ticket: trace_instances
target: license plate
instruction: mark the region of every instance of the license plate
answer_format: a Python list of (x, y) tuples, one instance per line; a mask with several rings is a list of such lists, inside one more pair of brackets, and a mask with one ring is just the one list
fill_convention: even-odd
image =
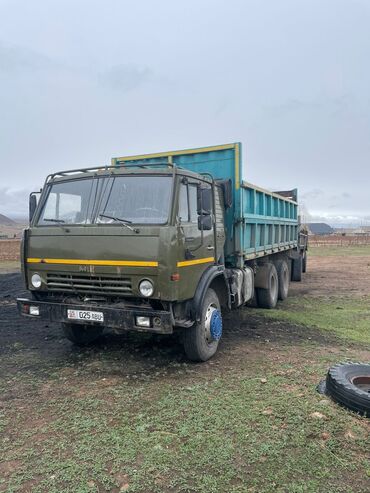
[(104, 322), (104, 316), (102, 312), (89, 311), (81, 310), (74, 310), (68, 309), (67, 312), (67, 318), (73, 320), (82, 320), (96, 322)]

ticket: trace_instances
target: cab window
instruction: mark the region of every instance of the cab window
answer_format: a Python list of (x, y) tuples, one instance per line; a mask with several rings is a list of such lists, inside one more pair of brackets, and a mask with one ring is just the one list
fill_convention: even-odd
[(197, 223), (198, 219), (197, 208), (197, 186), (195, 185), (190, 185), (189, 183), (188, 187), (189, 207), (189, 212), (190, 222), (195, 223)]
[(189, 222), (189, 213), (188, 202), (187, 189), (187, 185), (186, 185), (182, 183), (180, 184), (179, 203), (179, 210), (178, 215), (181, 222)]
[(182, 223), (197, 223), (198, 219), (197, 208), (197, 188), (196, 184), (188, 184), (180, 183), (179, 202), (179, 209), (178, 216)]

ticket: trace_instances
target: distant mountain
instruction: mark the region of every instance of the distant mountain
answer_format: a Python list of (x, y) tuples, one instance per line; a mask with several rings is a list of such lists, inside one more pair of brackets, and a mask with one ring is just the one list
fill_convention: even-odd
[(17, 223), (8, 217), (4, 215), (0, 214), (0, 226), (15, 226), (16, 224)]

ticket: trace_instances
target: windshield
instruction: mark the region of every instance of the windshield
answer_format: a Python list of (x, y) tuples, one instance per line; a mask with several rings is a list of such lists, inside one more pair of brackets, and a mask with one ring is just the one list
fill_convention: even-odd
[(171, 194), (172, 180), (171, 176), (126, 176), (100, 177), (61, 182), (51, 185), (47, 198), (38, 220), (38, 225), (69, 224), (114, 224), (119, 225), (123, 222), (139, 224), (163, 224), (167, 222), (168, 218)]

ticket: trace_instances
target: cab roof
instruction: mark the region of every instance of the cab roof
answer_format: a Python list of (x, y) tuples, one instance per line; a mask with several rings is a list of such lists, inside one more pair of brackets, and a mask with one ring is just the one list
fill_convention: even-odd
[(190, 178), (199, 179), (209, 182), (213, 179), (207, 174), (201, 174), (167, 163), (162, 165), (150, 164), (146, 164), (135, 163), (135, 165), (126, 165), (104, 166), (90, 168), (66, 170), (50, 174), (47, 178), (45, 184), (71, 180), (95, 177), (103, 177), (119, 175), (177, 175), (186, 176)]

